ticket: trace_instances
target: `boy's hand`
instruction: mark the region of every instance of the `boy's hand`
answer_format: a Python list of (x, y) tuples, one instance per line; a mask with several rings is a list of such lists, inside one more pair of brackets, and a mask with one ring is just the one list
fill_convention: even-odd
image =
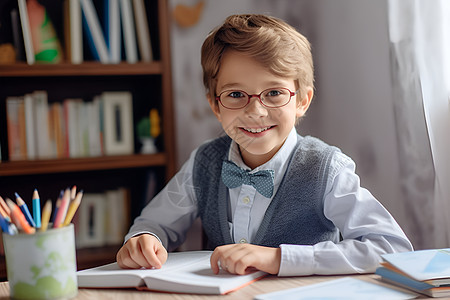
[(144, 234), (130, 238), (119, 250), (116, 256), (117, 263), (122, 268), (131, 269), (135, 269), (143, 267), (146, 268), (155, 268), (159, 269), (166, 262), (168, 255), (166, 250), (157, 238), (149, 234)]
[(228, 271), (229, 273), (242, 275), (247, 274), (254, 268), (272, 274), (278, 274), (281, 261), (281, 249), (261, 246), (250, 244), (230, 244), (217, 247), (211, 256), (210, 260), (212, 269), (215, 274), (219, 274), (219, 261), (221, 268)]

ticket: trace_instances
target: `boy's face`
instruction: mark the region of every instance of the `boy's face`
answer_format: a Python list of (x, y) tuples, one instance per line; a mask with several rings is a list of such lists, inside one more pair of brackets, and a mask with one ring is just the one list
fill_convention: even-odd
[[(276, 108), (268, 108), (262, 105), (257, 97), (252, 97), (249, 104), (244, 108), (233, 110), (224, 107), (214, 99), (208, 98), (211, 108), (225, 131), (239, 146), (243, 160), (249, 167), (254, 168), (270, 160), (283, 144), (289, 133), (294, 126), (297, 118), (303, 116), (309, 106), (313, 93), (310, 87), (305, 98), (300, 101), (296, 100), (298, 96), (293, 96), (287, 105)], [(259, 94), (264, 90), (271, 88), (286, 88), (293, 92), (297, 91), (294, 79), (275, 76), (265, 67), (252, 58), (236, 51), (230, 50), (225, 52), (222, 58), (220, 70), (217, 77), (216, 95), (220, 95), (223, 91), (234, 90), (243, 91), (250, 95)]]

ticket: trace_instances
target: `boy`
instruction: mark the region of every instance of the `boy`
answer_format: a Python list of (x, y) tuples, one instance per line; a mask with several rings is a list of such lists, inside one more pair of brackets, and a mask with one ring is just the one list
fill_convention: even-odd
[(280, 20), (262, 15), (235, 15), (227, 18), (223, 25), (208, 35), (202, 47), (202, 64), (208, 100), (211, 108), (227, 135), (204, 144), (194, 151), (179, 172), (142, 212), (136, 220), (125, 238), (126, 242), (117, 254), (117, 261), (122, 268), (160, 268), (167, 258), (167, 250), (173, 250), (183, 242), (186, 232), (196, 217), (200, 216), (209, 244), (214, 251), (211, 257), (211, 268), (216, 273), (222, 268), (233, 274), (244, 274), (254, 268), (280, 276), (374, 272), (383, 253), (412, 250), (412, 245), (394, 219), (368, 191), (360, 186), (354, 162), (339, 150), (315, 138), (298, 136), (294, 125), (306, 112), (313, 97), (313, 66), (309, 42), (292, 27)]

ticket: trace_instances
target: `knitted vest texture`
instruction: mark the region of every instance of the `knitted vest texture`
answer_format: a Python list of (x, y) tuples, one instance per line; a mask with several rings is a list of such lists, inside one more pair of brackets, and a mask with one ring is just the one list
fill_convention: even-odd
[[(333, 153), (339, 149), (328, 145), (316, 138), (297, 135), (297, 143), (296, 148), (289, 159), (287, 170), (276, 193), (266, 211), (252, 244), (274, 247), (284, 244), (312, 245), (322, 241), (330, 241), (337, 242), (339, 237), (338, 231), (334, 224), (325, 217), (323, 211), (323, 200), (330, 167), (330, 163)], [(195, 159), (193, 174), (193, 180), (198, 202), (199, 213), (208, 241), (208, 248), (213, 249), (220, 245), (234, 243), (229, 230), (228, 222), (229, 218), (228, 213), (229, 209), (228, 190), (221, 180), (222, 161), (227, 158), (231, 140), (228, 136), (223, 136), (203, 145), (198, 149)]]

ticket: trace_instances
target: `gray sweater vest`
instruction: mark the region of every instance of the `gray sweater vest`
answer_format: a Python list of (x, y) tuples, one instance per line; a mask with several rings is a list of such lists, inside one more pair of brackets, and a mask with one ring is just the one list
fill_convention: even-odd
[[(338, 229), (323, 214), (323, 199), (330, 167), (330, 163), (333, 153), (340, 150), (312, 137), (303, 137), (298, 134), (296, 149), (289, 159), (287, 170), (276, 193), (266, 211), (262, 222), (252, 243), (259, 245), (274, 247), (285, 244), (312, 245), (322, 241), (330, 241), (337, 242), (339, 237)], [(220, 245), (234, 243), (230, 233), (228, 224), (229, 216), (228, 190), (221, 180), (222, 161), (227, 158), (231, 140), (228, 136), (223, 136), (203, 145), (198, 149), (195, 159), (193, 175), (194, 186), (198, 203), (198, 207), (204, 230), (208, 239), (208, 248), (213, 249)]]

